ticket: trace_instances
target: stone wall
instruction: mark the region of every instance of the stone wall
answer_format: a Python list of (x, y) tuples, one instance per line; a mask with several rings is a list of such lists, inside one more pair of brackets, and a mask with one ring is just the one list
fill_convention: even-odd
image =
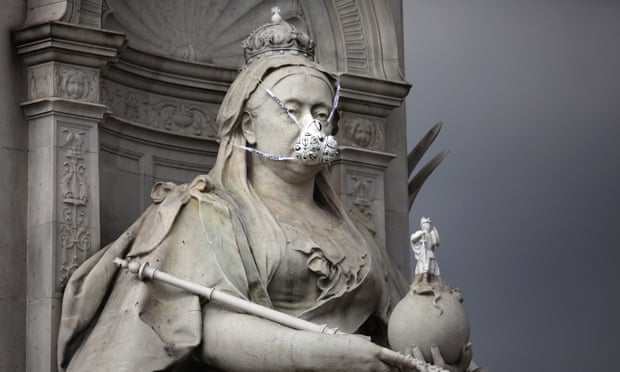
[(26, 305), (25, 301), (26, 285), (25, 276), (26, 268), (27, 154), (28, 129), (19, 104), (24, 101), (26, 85), (21, 62), (11, 41), (11, 30), (23, 24), (26, 12), (25, 2), (21, 0), (4, 0), (0, 13), (0, 191), (2, 195), (0, 203), (0, 319), (2, 323), (0, 337), (0, 371), (25, 371), (25, 331)]

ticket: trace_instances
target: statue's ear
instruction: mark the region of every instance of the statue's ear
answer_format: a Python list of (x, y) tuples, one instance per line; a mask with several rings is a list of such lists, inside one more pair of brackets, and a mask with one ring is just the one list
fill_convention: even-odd
[(245, 112), (242, 115), (242, 123), (241, 123), (243, 135), (250, 146), (256, 144), (255, 127), (255, 122), (249, 113)]

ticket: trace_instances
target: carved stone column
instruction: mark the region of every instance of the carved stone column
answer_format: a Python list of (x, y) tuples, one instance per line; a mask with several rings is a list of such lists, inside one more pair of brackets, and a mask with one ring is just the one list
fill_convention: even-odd
[(28, 189), (27, 298), (27, 322), (26, 371), (56, 371), (56, 342), (62, 292), (68, 278), (74, 269), (99, 246), (99, 213), (98, 126), (106, 109), (99, 101), (100, 83), (100, 69), (116, 57), (125, 40), (122, 34), (86, 28), (80, 26), (56, 22), (50, 22), (18, 30), (13, 37), (27, 67), (28, 89), (28, 100), (22, 104), (29, 126)]
[(377, 244), (388, 251), (396, 263), (402, 261), (402, 247), (394, 247), (394, 252), (390, 252), (390, 247), (386, 245), (386, 223), (391, 222), (386, 216), (385, 191), (385, 170), (396, 155), (387, 148), (385, 139), (388, 122), (386, 117), (399, 107), (411, 87), (407, 82), (386, 80), (349, 73), (340, 73), (342, 115), (339, 126), (338, 140), (340, 144), (340, 157), (332, 166), (331, 180), (339, 195), (355, 220), (374, 233)]

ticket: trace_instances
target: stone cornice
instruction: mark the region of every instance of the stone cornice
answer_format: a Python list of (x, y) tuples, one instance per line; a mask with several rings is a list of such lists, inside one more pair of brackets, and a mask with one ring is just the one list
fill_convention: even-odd
[(211, 154), (214, 159), (218, 151), (219, 145), (214, 139), (206, 138), (198, 138), (190, 136), (185, 136), (176, 134), (172, 135), (168, 132), (144, 127), (115, 116), (106, 116), (106, 119), (99, 128), (103, 131), (111, 134), (116, 137), (135, 142), (141, 143), (160, 148), (175, 150), (182, 150), (187, 153), (206, 154)]
[(25, 102), (21, 105), (26, 116), (29, 120), (52, 113), (63, 114), (67, 116), (82, 117), (93, 119), (97, 121), (102, 118), (106, 110), (105, 105), (61, 98), (50, 97), (50, 98), (39, 99)]
[(411, 88), (411, 84), (405, 81), (399, 81), (387, 80), (361, 75), (349, 73), (339, 73), (339, 79), (341, 86), (342, 108), (347, 111), (384, 117), (390, 114), (392, 110), (400, 106)]
[(340, 154), (338, 158), (334, 163), (335, 165), (340, 163), (362, 165), (365, 167), (373, 168), (381, 170), (385, 169), (389, 165), (390, 161), (396, 157), (394, 154), (371, 150), (350, 146), (339, 146), (339, 150)]
[(29, 66), (50, 61), (56, 61), (76, 64), (93, 67), (101, 67), (108, 62), (116, 60), (120, 51), (125, 44), (126, 39), (122, 33), (106, 30), (96, 29), (68, 23), (52, 21), (20, 29), (14, 32), (14, 40), (19, 54), (24, 58), (24, 62)]
[(217, 103), (221, 102), (229, 86), (237, 75), (237, 68), (217, 66), (211, 64), (191, 62), (153, 54), (128, 47), (122, 53), (117, 63), (112, 64), (105, 74), (105, 78), (129, 87), (160, 94), (187, 99)]

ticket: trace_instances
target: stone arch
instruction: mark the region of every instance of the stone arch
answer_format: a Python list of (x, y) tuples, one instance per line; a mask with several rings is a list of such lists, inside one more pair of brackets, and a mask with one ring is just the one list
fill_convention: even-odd
[(101, 28), (101, 22), (104, 0), (67, 0), (67, 9), (63, 20), (67, 22), (94, 28)]
[[(384, 1), (338, 0), (330, 1), (289, 0), (271, 1), (247, 1), (254, 20), (261, 19), (261, 11), (268, 18), (266, 10), (275, 5), (283, 6), (286, 19), (297, 26), (303, 28), (317, 40), (319, 57), (322, 63), (332, 67), (334, 71), (345, 71), (389, 79), (400, 79), (398, 60), (398, 49), (395, 44), (396, 37), (394, 19), (388, 3)], [(108, 28), (127, 33), (121, 22), (106, 23), (106, 17), (116, 12), (131, 11), (132, 22), (148, 26), (148, 17), (155, 15), (153, 9), (165, 10), (159, 1), (95, 0), (68, 0), (64, 1), (44, 2), (30, 10), (31, 14), (52, 6), (56, 8), (54, 12), (46, 12), (47, 20), (59, 20), (94, 28)], [(226, 1), (205, 1), (197, 0), (192, 6), (202, 8), (211, 8), (214, 14), (222, 10), (222, 6), (231, 8)], [(167, 3), (173, 5), (169, 8), (180, 13), (185, 11), (175, 6), (175, 1)], [(131, 45), (133, 36), (130, 30), (128, 37)], [(241, 27), (240, 35), (247, 34), (246, 30)], [(162, 31), (166, 29), (165, 24), (159, 24)], [(207, 20), (216, 22), (216, 16)], [(248, 23), (254, 27), (260, 25)], [(144, 10), (136, 13), (135, 9)], [(38, 16), (39, 21), (45, 20)]]

